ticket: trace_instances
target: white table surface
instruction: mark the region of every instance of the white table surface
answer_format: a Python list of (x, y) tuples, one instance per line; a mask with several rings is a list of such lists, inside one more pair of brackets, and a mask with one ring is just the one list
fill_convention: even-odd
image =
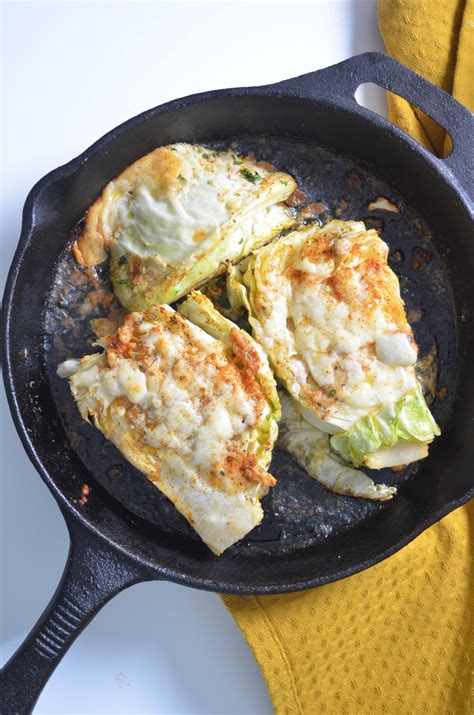
[[(366, 50), (384, 50), (376, 23), (376, 0), (313, 0), (307, 3), (291, 2), (32, 2), (2, 2), (3, 53), (1, 230), (1, 278), (2, 285), (20, 232), (22, 206), (29, 189), (44, 173), (76, 156), (106, 131), (139, 112), (173, 98), (209, 89), (268, 83), (323, 67)], [(263, 715), (273, 712), (266, 688), (252, 654), (218, 596), (164, 583), (145, 583), (125, 591), (104, 608), (69, 651), (41, 695), (34, 713), (85, 714), (136, 713), (206, 715), (213, 713)], [(64, 522), (52, 498), (26, 457), (14, 428), (1, 390), (2, 449), (1, 494), (1, 619), (2, 663), (12, 654), (35, 622), (56, 588), (66, 559), (68, 539)], [(363, 102), (383, 110), (379, 95)]]

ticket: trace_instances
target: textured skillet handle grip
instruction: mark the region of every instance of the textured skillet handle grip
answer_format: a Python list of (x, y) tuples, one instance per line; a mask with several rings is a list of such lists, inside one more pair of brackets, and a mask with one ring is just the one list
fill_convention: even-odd
[(447, 158), (440, 161), (447, 165), (467, 193), (472, 197), (473, 191), (472, 151), (474, 135), (474, 122), (472, 114), (462, 105), (445, 92), (391, 57), (380, 53), (371, 52), (358, 55), (333, 66), (279, 83), (273, 87), (301, 91), (312, 96), (326, 95), (355, 104), (355, 92), (362, 83), (373, 83), (405, 99), (428, 115), (444, 128), (451, 137), (453, 146), (451, 154)]
[(1, 715), (26, 715), (31, 712), (46, 682), (72, 643), (99, 610), (115, 595), (128, 586), (148, 578), (134, 563), (107, 547), (96, 537), (85, 531), (84, 527), (74, 525), (71, 530), (71, 545), (67, 563), (60, 583), (54, 596), (41, 617), (26, 639), (1, 671), (0, 709)]

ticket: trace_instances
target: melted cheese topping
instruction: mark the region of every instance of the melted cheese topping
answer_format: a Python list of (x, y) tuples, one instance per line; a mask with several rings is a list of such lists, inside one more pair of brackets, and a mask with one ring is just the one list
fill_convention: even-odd
[(265, 248), (252, 260), (244, 279), (249, 289), (255, 335), (264, 347), (279, 376), (302, 405), (305, 416), (317, 426), (330, 432), (349, 428), (355, 421), (384, 404), (393, 403), (416, 386), (414, 366), (418, 350), (406, 319), (397, 279), (387, 265), (388, 248), (373, 230), (366, 231), (364, 223), (333, 221), (321, 229), (313, 226), (294, 233)]
[[(108, 340), (106, 352), (64, 362), (58, 369), (60, 376), (69, 377), (72, 391), (84, 419), (92, 416), (97, 426), (122, 452), (128, 460), (147, 475), (175, 504), (214, 551), (219, 553), (244, 535), (261, 520), (262, 512), (258, 500), (275, 481), (253, 455), (259, 422), (268, 418), (270, 411), (266, 396), (252, 373), (240, 362), (238, 366), (227, 346), (181, 316), (168, 306), (158, 306), (144, 315), (130, 314), (115, 336)], [(213, 503), (219, 511), (213, 513)]]
[[(129, 191), (124, 191), (127, 185), (125, 180), (123, 186), (116, 186), (113, 194), (110, 199), (111, 204), (106, 226), (111, 235), (115, 236), (119, 248), (143, 258), (156, 254), (158, 246), (161, 258), (169, 263), (181, 260), (189, 253), (195, 251), (198, 245), (222, 223), (229, 220), (233, 194), (236, 190), (226, 173), (216, 171), (211, 180), (208, 174), (198, 172), (200, 168), (187, 166), (187, 170), (183, 168), (189, 178), (183, 177), (173, 193), (159, 193), (142, 184)], [(235, 209), (242, 205), (239, 198), (234, 204)]]
[(296, 185), (292, 176), (279, 172), (271, 172), (239, 157), (231, 151), (220, 152), (189, 144), (177, 144), (157, 149), (134, 163), (108, 185), (87, 214), (84, 230), (75, 247), (76, 256), (83, 264), (92, 265), (104, 259), (109, 248), (112, 254), (111, 275), (118, 298), (130, 310), (143, 309), (153, 304), (173, 302), (193, 288), (225, 268), (224, 261), (238, 261), (256, 247), (262, 245), (293, 221), (290, 211), (280, 203), (293, 191)]

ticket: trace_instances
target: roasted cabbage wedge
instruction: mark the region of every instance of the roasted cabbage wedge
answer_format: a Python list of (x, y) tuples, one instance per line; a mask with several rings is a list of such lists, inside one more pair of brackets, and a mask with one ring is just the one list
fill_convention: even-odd
[(397, 492), (397, 488), (381, 484), (377, 484), (359, 469), (355, 469), (345, 464), (341, 458), (331, 450), (329, 434), (317, 428), (306, 420), (299, 411), (297, 402), (289, 395), (281, 391), (279, 395), (282, 409), (282, 417), (279, 426), (278, 445), (294, 456), (298, 463), (305, 469), (308, 474), (329, 490), (335, 493), (377, 501), (385, 501), (392, 498)]
[(216, 312), (209, 300), (199, 293), (192, 293), (176, 311), (168, 306), (155, 306), (142, 313), (129, 313), (116, 333), (103, 341), (104, 352), (66, 361), (59, 366), (58, 375), (67, 377), (82, 417), (91, 420), (128, 460), (171, 500), (213, 552), (219, 554), (243, 537), (261, 521), (263, 515), (260, 500), (276, 481), (267, 470), (276, 438), (280, 407), (275, 382), (264, 353), (249, 335)]
[(291, 211), (281, 203), (295, 190), (296, 182), (289, 174), (266, 169), (252, 161), (241, 158), (232, 151), (214, 151), (202, 146), (183, 143), (160, 147), (133, 163), (105, 187), (101, 195), (88, 211), (82, 233), (74, 245), (74, 253), (80, 263), (90, 266), (102, 262), (110, 251), (112, 280), (117, 297), (128, 310), (143, 310), (154, 304), (172, 303), (213, 276), (225, 270), (226, 262), (237, 262), (253, 249), (264, 244), (294, 222)]
[(427, 456), (429, 444), (440, 432), (426, 405), (415, 374), (417, 347), (407, 320), (397, 278), (387, 265), (388, 247), (374, 230), (367, 230), (362, 222), (332, 220), (322, 227), (313, 225), (291, 233), (258, 251), (239, 265), (230, 268), (228, 275), (228, 296), (234, 309), (245, 306), (255, 339), (262, 345), (278, 378), (297, 402), (301, 412), (315, 427), (333, 435), (330, 439), (332, 448), (355, 466), (364, 465), (374, 469), (411, 463)]

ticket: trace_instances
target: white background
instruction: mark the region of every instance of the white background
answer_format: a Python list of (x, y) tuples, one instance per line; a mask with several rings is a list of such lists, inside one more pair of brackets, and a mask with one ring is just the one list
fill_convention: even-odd
[[(366, 50), (384, 50), (376, 23), (376, 0), (314, 0), (310, 2), (215, 3), (151, 2), (3, 2), (2, 7), (2, 95), (1, 278), (2, 286), (19, 236), (22, 205), (30, 187), (46, 172), (72, 158), (112, 127), (139, 112), (173, 98), (208, 89), (269, 83), (323, 67)], [(260, 672), (238, 629), (218, 597), (169, 584), (149, 583), (130, 588), (106, 606), (71, 648), (40, 697), (35, 713), (64, 714), (153, 713), (263, 715), (273, 712)], [(58, 508), (22, 451), (1, 390), (2, 447), (1, 516), (2, 558), (1, 595), (2, 663), (11, 655), (30, 629), (54, 592), (66, 559), (68, 536)]]

